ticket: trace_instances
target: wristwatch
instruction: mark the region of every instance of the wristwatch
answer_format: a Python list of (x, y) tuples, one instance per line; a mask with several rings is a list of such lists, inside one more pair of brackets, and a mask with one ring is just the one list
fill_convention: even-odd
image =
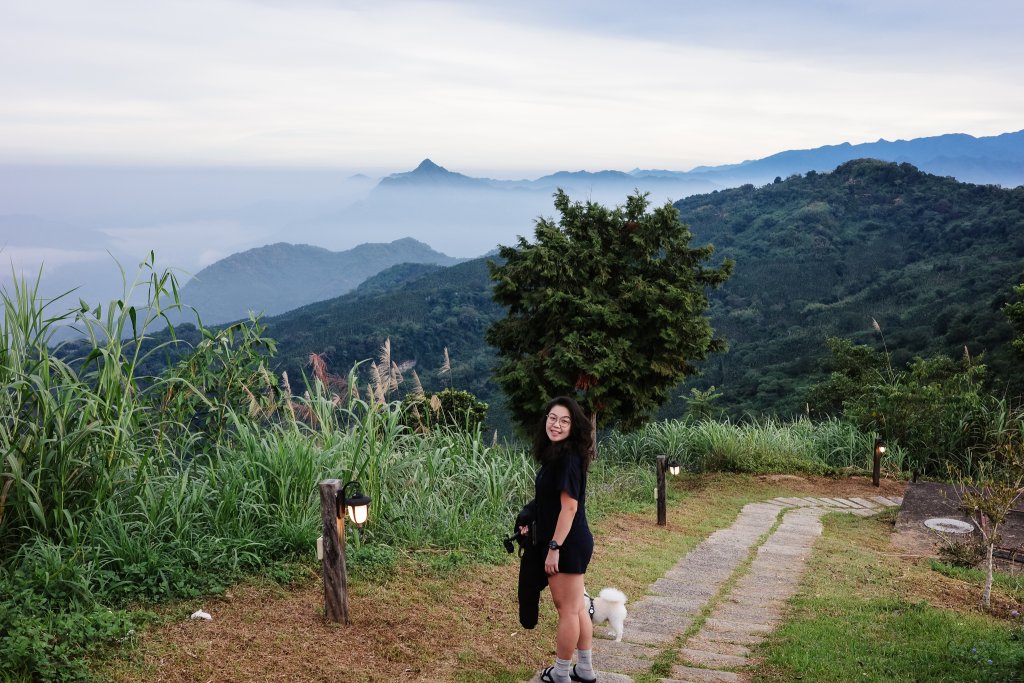
[(555, 541), (553, 539), (548, 542), (548, 548), (551, 550), (559, 550), (562, 546)]

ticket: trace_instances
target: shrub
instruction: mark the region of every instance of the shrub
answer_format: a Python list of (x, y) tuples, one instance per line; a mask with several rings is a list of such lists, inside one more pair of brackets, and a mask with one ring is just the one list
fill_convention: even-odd
[(429, 431), (436, 428), (448, 428), (470, 433), (483, 428), (489, 405), (481, 401), (468, 391), (447, 388), (429, 396), (422, 394), (410, 394), (403, 399), (402, 404), (405, 423), (414, 431)]

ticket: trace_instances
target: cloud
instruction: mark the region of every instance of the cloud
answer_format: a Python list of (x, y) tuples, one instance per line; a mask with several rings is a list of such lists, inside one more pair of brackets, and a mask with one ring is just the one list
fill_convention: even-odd
[(144, 226), (123, 228), (104, 228), (99, 231), (110, 237), (113, 250), (131, 260), (132, 264), (145, 258), (151, 250), (155, 254), (159, 269), (168, 268), (180, 269), (187, 278), (215, 260), (242, 250), (266, 244), (270, 235), (268, 229), (240, 223), (235, 221), (199, 219), (179, 222), (170, 222)]
[[(20, 276), (32, 277), (37, 274), (42, 264), (43, 273), (72, 264), (93, 263), (109, 258), (108, 254), (101, 250), (70, 250), (52, 247), (24, 247), (11, 246), (0, 249), (0, 259), (8, 261), (12, 268)], [(3, 274), (9, 280), (10, 269)]]
[(663, 167), (683, 169), (698, 163), (727, 163), (791, 148), (955, 132), (989, 135), (1017, 129), (1024, 106), (1024, 87), (1016, 73), (1024, 54), (1011, 28), (1022, 10), (1004, 3), (964, 5), (945, 2), (745, 2), (720, 4), (657, 0), (548, 3), (406, 2), (283, 2), (231, 0), (79, 3), (66, 0), (40, 4), (7, 2), (0, 57), (20, 67), (0, 74), (6, 104), (0, 115), (0, 160), (369, 166), (405, 169), (427, 156), (443, 156), (451, 166), (463, 168)]

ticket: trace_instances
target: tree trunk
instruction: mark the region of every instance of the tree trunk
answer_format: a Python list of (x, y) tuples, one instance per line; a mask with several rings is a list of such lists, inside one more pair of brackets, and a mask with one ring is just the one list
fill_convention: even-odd
[(993, 565), (994, 543), (990, 541), (986, 544), (987, 548), (987, 571), (982, 603), (984, 608), (988, 611), (991, 607), (991, 593), (993, 581)]

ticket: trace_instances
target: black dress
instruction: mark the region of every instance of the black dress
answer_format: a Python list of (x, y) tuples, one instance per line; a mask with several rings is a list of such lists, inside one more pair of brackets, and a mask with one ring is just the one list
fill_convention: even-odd
[(559, 571), (563, 573), (583, 574), (588, 567), (593, 551), (593, 538), (586, 519), (586, 479), (580, 457), (573, 452), (565, 452), (562, 457), (542, 465), (535, 478), (535, 497), (534, 502), (537, 526), (537, 544), (526, 549), (521, 559), (518, 590), (520, 624), (531, 630), (536, 625), (538, 618), (540, 593), (547, 586), (548, 578), (543, 567), (548, 552), (547, 543), (552, 539), (561, 507), (560, 493), (564, 491), (578, 502), (578, 506), (570, 530), (562, 545), (559, 560)]
[(593, 539), (586, 517), (586, 480), (581, 459), (576, 453), (567, 452), (560, 458), (541, 467), (535, 478), (535, 498), (537, 505), (538, 538), (542, 554), (546, 556), (548, 543), (553, 537), (558, 517), (561, 510), (561, 491), (565, 492), (579, 503), (569, 532), (562, 544), (559, 562), (559, 572), (579, 574), (585, 573), (593, 552)]

